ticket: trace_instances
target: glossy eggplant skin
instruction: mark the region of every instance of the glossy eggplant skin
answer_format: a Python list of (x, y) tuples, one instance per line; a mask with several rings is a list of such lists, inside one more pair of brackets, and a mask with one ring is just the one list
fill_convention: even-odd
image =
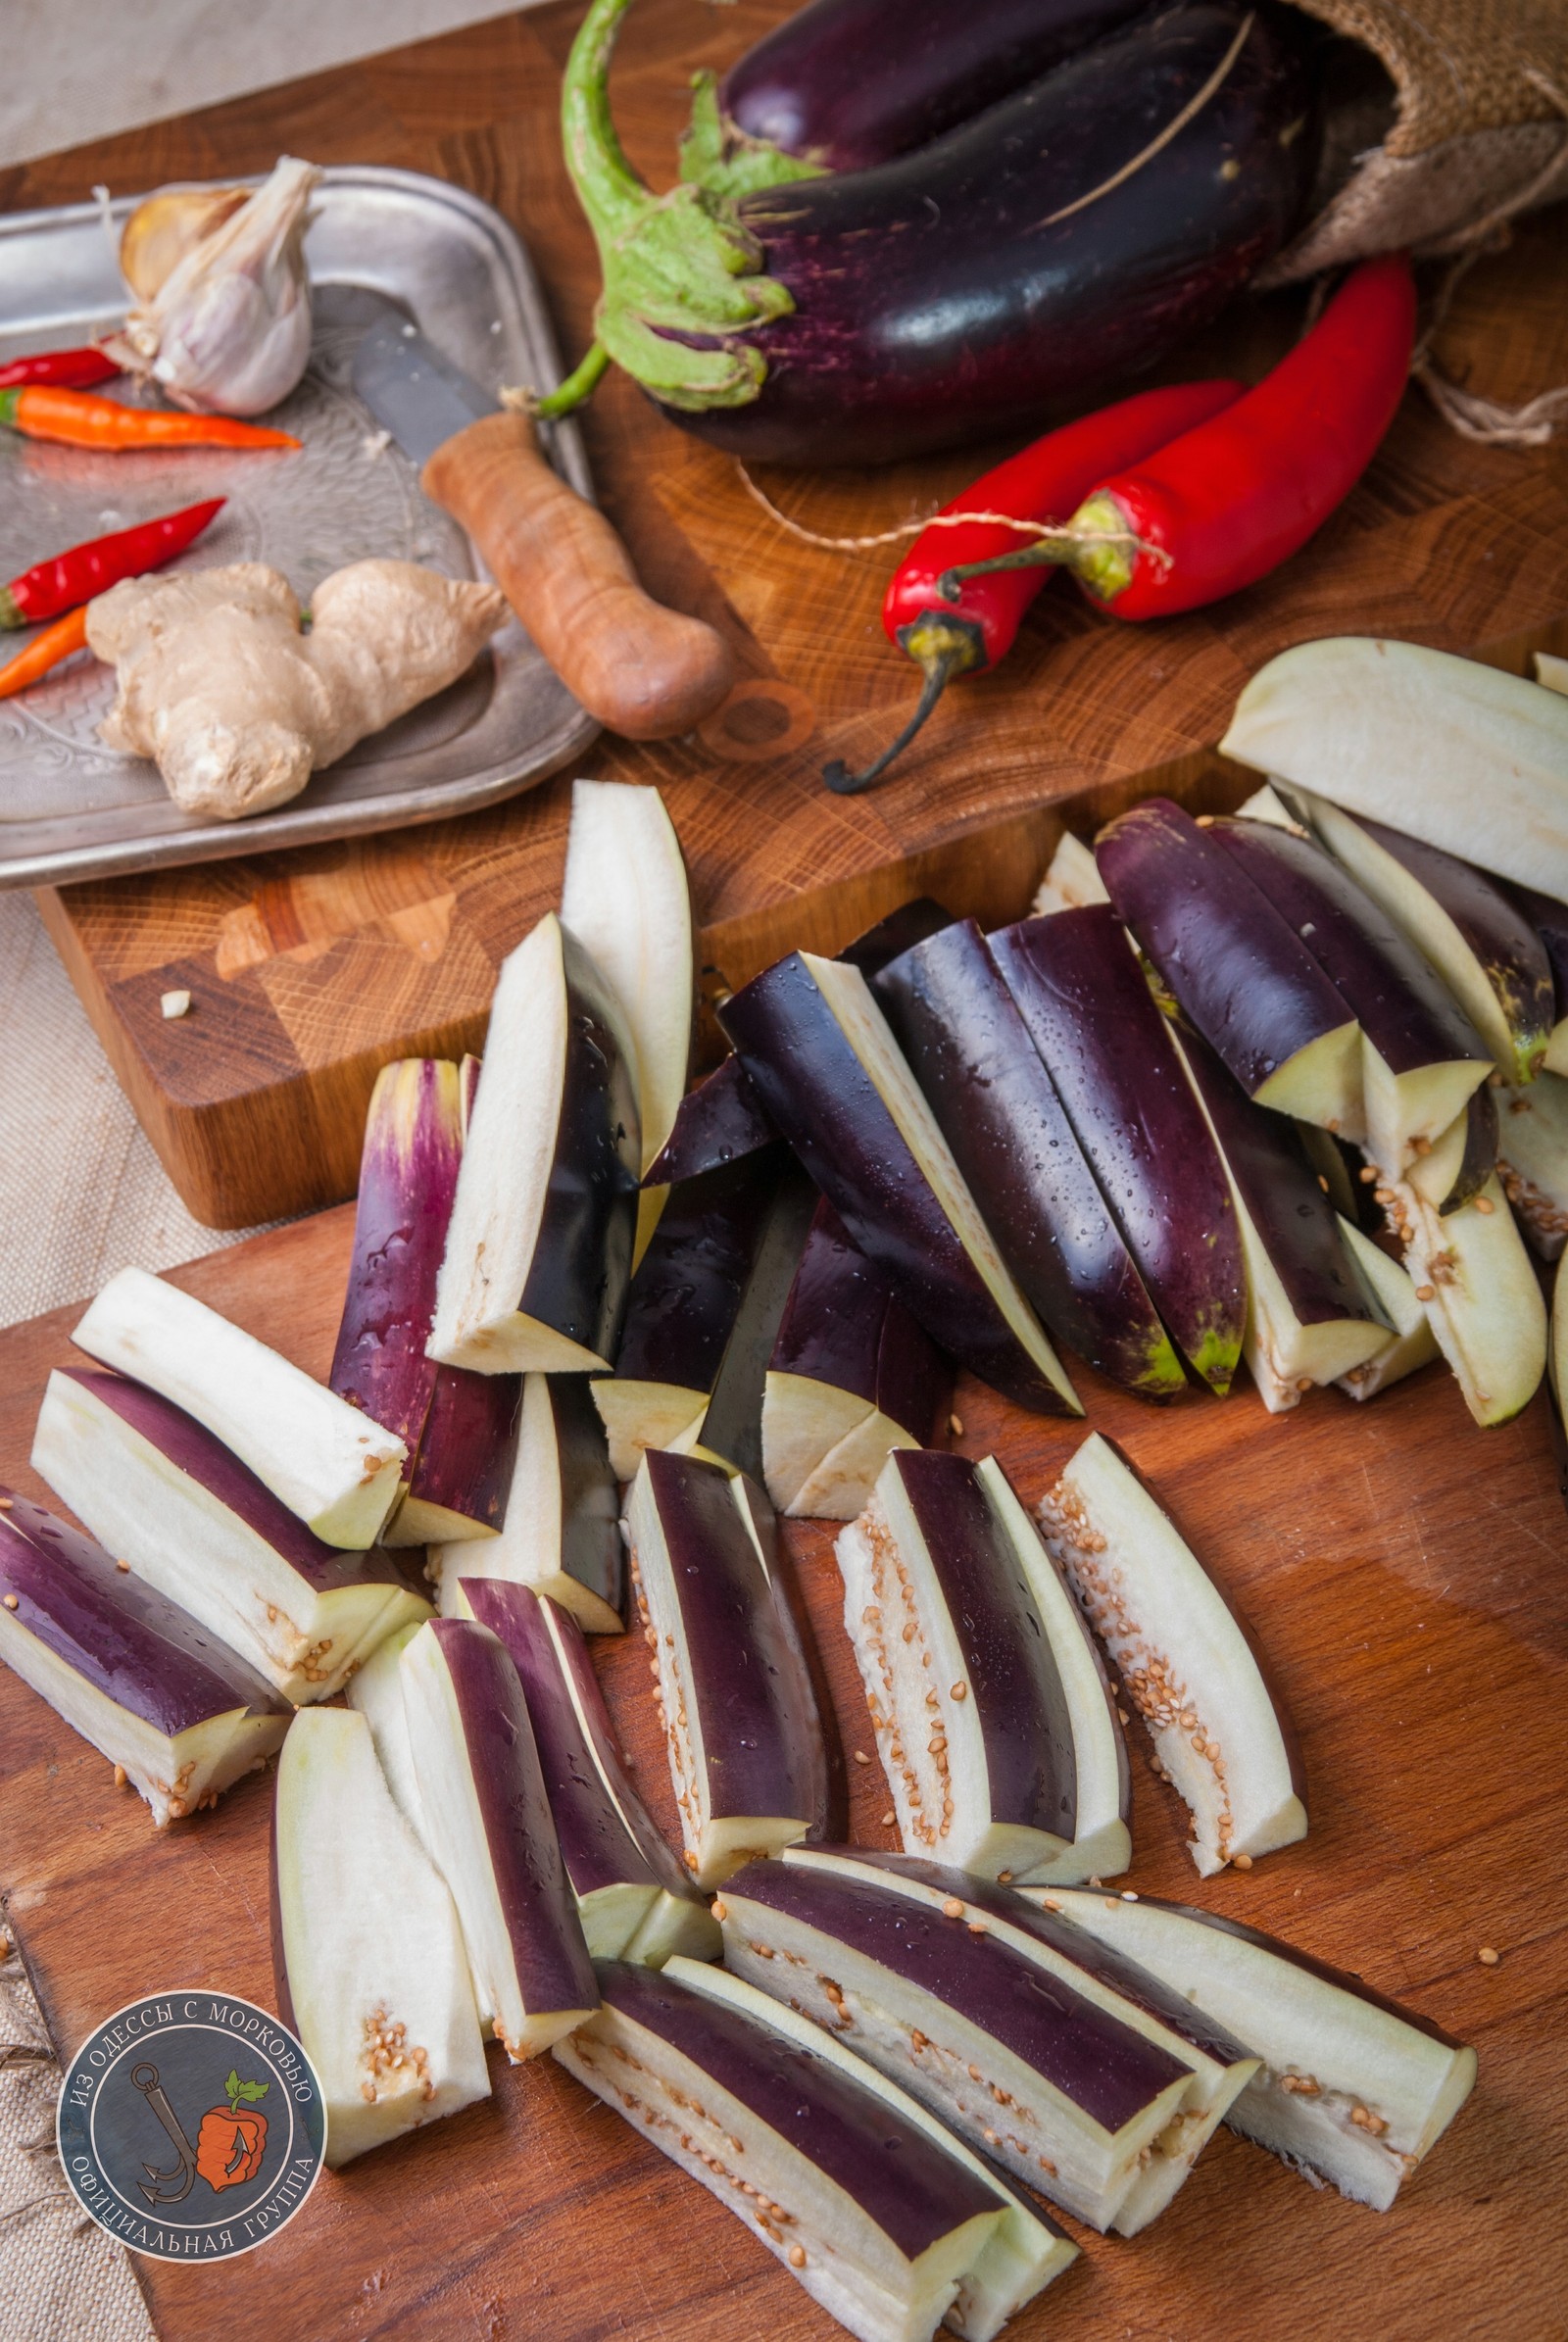
[(728, 1000), (718, 1014), (769, 1110), (821, 1193), (830, 1199), (855, 1246), (883, 1273), (934, 1340), (1004, 1394), (1037, 1412), (1061, 1413), (1060, 1395), (1023, 1350), (948, 1217), (866, 1069), (828, 1006), (801, 953), (775, 963)]
[(831, 1204), (819, 1197), (775, 1342), (768, 1369), (850, 1391), (879, 1411), (924, 1446), (933, 1444), (950, 1408), (953, 1383), (952, 1365), (897, 1297), (889, 1282), (853, 1244)]
[(739, 1056), (732, 1053), (691, 1090), (681, 1101), (669, 1137), (644, 1178), (644, 1187), (683, 1183), (724, 1168), (772, 1145), (779, 1138)]
[(613, 1379), (655, 1382), (706, 1393), (712, 1391), (788, 1155), (776, 1140), (767, 1151), (674, 1186), (631, 1285)]
[(1087, 1161), (1043, 1060), (973, 919), (949, 925), (888, 964), (872, 986), (962, 1173), (1023, 1291), (1052, 1333), (1112, 1380), (1149, 1397), (1169, 1397), (1186, 1386), (1181, 1365)]
[(1091, 905), (1018, 923), (990, 937), (989, 945), (1162, 1320), (1199, 1375), (1223, 1394), (1239, 1361), (1246, 1314), (1246, 1290), (1240, 1237), (1226, 1176), (1168, 1032), (1110, 905)]
[(1559, 1021), (1568, 1016), (1568, 905), (1551, 897), (1514, 884), (1506, 890), (1526, 918), (1535, 929), (1545, 951), (1553, 977), (1556, 1017)]
[(787, 1155), (775, 1175), (764, 1216), (759, 1229), (743, 1292), (732, 1316), (700, 1434), (702, 1447), (759, 1483), (763, 1475), (761, 1417), (769, 1362), (814, 1212), (817, 1194), (800, 1165)]
[[(744, 198), (735, 216), (762, 248), (765, 273), (789, 291), (795, 308), (748, 333), (768, 370), (751, 404), (701, 411), (663, 410), (671, 420), (743, 459), (829, 465), (888, 463), (952, 444), (1041, 426), (1053, 401), (1083, 402), (1098, 382), (1129, 378), (1210, 318), (1288, 238), (1302, 207), (1314, 161), (1305, 74), (1294, 29), (1234, 0), (1198, 0), (1128, 27), (918, 151), (869, 171), (794, 182)], [(1218, 88), (1167, 144), (1128, 170), (1218, 74), (1246, 26), (1242, 45)]]
[[(609, 1458), (605, 1432), (585, 1378), (571, 1375), (544, 1377), (553, 1425), (561, 1494), (561, 1566), (564, 1574), (591, 1592), (618, 1617), (624, 1615), (626, 1596), (625, 1554), (618, 1524), (618, 1493)], [(461, 1571), (461, 1560), (455, 1556), (448, 1565)]]
[(1472, 1094), (1465, 1108), (1465, 1142), (1459, 1164), (1448, 1194), (1436, 1199), (1440, 1218), (1456, 1210), (1479, 1195), (1496, 1167), (1499, 1143), (1499, 1120), (1494, 1090), (1488, 1083)]
[(724, 77), (719, 96), (726, 128), (832, 171), (861, 171), (922, 146), (1115, 29), (1146, 6), (1146, 0), (988, 0), (964, 10), (946, 0), (812, 0), (754, 44)]
[(892, 960), (954, 923), (954, 915), (932, 897), (917, 897), (904, 903), (847, 944), (835, 956), (858, 967), (870, 983)]
[(1178, 1041), (1217, 1136), (1224, 1159), (1266, 1254), (1278, 1275), (1296, 1317), (1303, 1325), (1348, 1320), (1379, 1322), (1339, 1234), (1335, 1212), (1317, 1180), (1290, 1119), (1257, 1106), (1241, 1089), (1200, 1037), (1183, 1029)]
[(1096, 842), (1096, 861), (1117, 914), (1130, 928), (1186, 1014), (1251, 1097), (1298, 1051), (1353, 1021), (1352, 1012), (1308, 949), (1236, 860), (1224, 853), (1183, 808), (1162, 798), (1145, 801), (1109, 824)]
[(993, 1820), (1052, 1833), (1070, 1846), (1078, 1826), (1077, 1777), (1070, 1713), (1060, 1677), (1026, 1583), (970, 1458), (941, 1452), (902, 1451), (892, 1458), (962, 1651), (969, 1692), (980, 1725)]
[(1225, 850), (1294, 929), (1396, 1076), (1434, 1062), (1472, 1056), (1490, 1065), (1491, 1052), (1428, 960), (1344, 868), (1314, 842), (1267, 822), (1232, 817), (1213, 820), (1206, 829), (1210, 840)]
[(0, 1593), (21, 1626), (99, 1692), (172, 1740), (217, 1715), (246, 1707), (258, 1715), (288, 1713), (288, 1704), (230, 1649), (158, 1589), (122, 1570), (99, 1543), (24, 1497), (0, 1489)]
[(862, 2092), (841, 2072), (764, 2025), (651, 1971), (621, 1962), (600, 1962), (595, 1969), (603, 2003), (677, 2051), (851, 2197), (911, 2262), (965, 2220), (997, 2208), (1003, 2197), (867, 2088)]

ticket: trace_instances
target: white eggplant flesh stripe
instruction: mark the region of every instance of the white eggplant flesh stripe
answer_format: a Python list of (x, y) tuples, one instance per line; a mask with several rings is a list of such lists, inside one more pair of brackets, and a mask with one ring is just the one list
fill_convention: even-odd
[(770, 1370), (766, 1376), (761, 1420), (765, 1482), (774, 1508), (788, 1517), (852, 1521), (863, 1509), (890, 1454), (898, 1448), (917, 1448), (921, 1442), (869, 1401), (849, 1391), (803, 1376)]
[(671, 1961), (667, 1973), (699, 1995), (752, 2017), (821, 2059), (930, 2138), (964, 2169), (1000, 2194), (1005, 2203), (1002, 2220), (958, 2282), (956, 2296), (942, 2324), (964, 2342), (992, 2342), (1011, 2318), (1079, 2257), (1079, 2248), (945, 2123), (874, 2067), (846, 2049), (831, 2033), (728, 1971), (682, 1958)]
[(1498, 1176), (1527, 1241), (1542, 1259), (1554, 1262), (1561, 1254), (1568, 1237), (1568, 1081), (1553, 1071), (1544, 1071), (1529, 1085), (1498, 1090)]
[(400, 1668), (401, 1656), (422, 1622), (414, 1620), (393, 1633), (361, 1664), (344, 1687), (349, 1706), (365, 1717), (370, 1729), (376, 1756), (396, 1805), (433, 1862), (438, 1858), (426, 1823), (411, 1747)]
[(1406, 1247), (1405, 1262), (1437, 1342), (1455, 1377), (1473, 1418), (1484, 1427), (1508, 1421), (1526, 1406), (1538, 1388), (1546, 1365), (1547, 1320), (1540, 1287), (1495, 1172), (1475, 1198), (1444, 1217), (1413, 1186), (1396, 1183), (1388, 1210)]
[(1414, 1283), (1406, 1268), (1391, 1258), (1363, 1231), (1340, 1215), (1341, 1234), (1359, 1276), (1395, 1330), (1392, 1341), (1370, 1360), (1340, 1378), (1339, 1387), (1358, 1401), (1370, 1400), (1384, 1389), (1438, 1358), (1441, 1354), (1426, 1311), (1416, 1297)]
[(518, 1439), (502, 1528), (494, 1538), (431, 1546), (426, 1567), (443, 1616), (468, 1617), (458, 1590), (463, 1576), (490, 1578), (525, 1585), (573, 1614), (586, 1634), (620, 1634), (624, 1629), (619, 1610), (565, 1567), (570, 1539), (566, 1513), (573, 1496), (562, 1453), (560, 1431), (546, 1376), (531, 1373), (524, 1381)]
[(1568, 703), (1559, 694), (1479, 662), (1404, 642), (1343, 636), (1301, 644), (1269, 661), (1243, 690), (1221, 748), (1224, 755), (1395, 827), (1498, 875), (1568, 900)]
[(335, 1696), (358, 1662), (399, 1626), (424, 1619), (430, 1606), (388, 1573), (384, 1556), (369, 1555), (363, 1578), (346, 1567), (341, 1581), (321, 1586), (216, 1491), (72, 1375), (58, 1370), (51, 1376), (35, 1433), (31, 1464), (108, 1550), (209, 1629), (297, 1706)]
[(1071, 1890), (1034, 1898), (1146, 1970), (1256, 2051), (1263, 2065), (1226, 2114), (1226, 2124), (1298, 2167), (1317, 2172), (1353, 2200), (1385, 2211), (1468, 2099), (1477, 2074), (1477, 2054), (1364, 1989), (1356, 1978), (1332, 1975), (1285, 1946), (1143, 1897), (1136, 1905)]
[(1247, 1635), (1232, 1609), (1165, 1514), (1108, 1441), (1091, 1434), (1041, 1504), (1040, 1515), (1048, 1543), (1065, 1569), (1153, 1739), (1156, 1757), (1192, 1815), (1191, 1853), (1200, 1876), (1212, 1876), (1240, 1853), (1255, 1858), (1304, 1837), (1307, 1816), (1284, 1719)]
[(649, 1447), (684, 1451), (699, 1438), (710, 1393), (676, 1385), (608, 1377), (594, 1379), (590, 1388), (606, 1431), (612, 1469), (620, 1483), (634, 1479), (642, 1453)]
[(72, 1335), (76, 1344), (94, 1357), (151, 1387), (189, 1413), (226, 1446), (324, 1542), (355, 1550), (372, 1546), (401, 1489), (405, 1443), (322, 1385), (189, 1294), (139, 1269), (127, 1268), (106, 1286)]
[(295, 2028), (321, 2081), (327, 2112), (326, 2162), (337, 2169), (363, 2152), (490, 2095), (490, 2083), (463, 1941), (451, 1895), (399, 1810), (378, 1767), (368, 1723), (353, 1711), (317, 1709), (296, 1717), (278, 1765), (274, 1849), (282, 1961)]
[(1069, 832), (1063, 832), (1030, 905), (1030, 916), (1044, 916), (1062, 910), (1107, 902), (1109, 898), (1091, 850)]

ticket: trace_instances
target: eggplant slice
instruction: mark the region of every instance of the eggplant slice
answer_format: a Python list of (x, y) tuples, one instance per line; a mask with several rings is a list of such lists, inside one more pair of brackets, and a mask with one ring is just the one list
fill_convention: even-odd
[(569, 1610), (588, 1633), (618, 1634), (624, 1630), (625, 1553), (618, 1527), (618, 1494), (601, 1420), (582, 1377), (531, 1374), (524, 1378), (519, 1435), (502, 1532), (496, 1538), (433, 1547), (428, 1566), (444, 1615), (462, 1615), (455, 1587), (463, 1576), (524, 1584)]

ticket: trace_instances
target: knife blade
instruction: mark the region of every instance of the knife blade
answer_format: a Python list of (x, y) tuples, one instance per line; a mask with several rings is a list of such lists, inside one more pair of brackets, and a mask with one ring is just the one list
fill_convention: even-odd
[(356, 352), (351, 372), (354, 388), (382, 428), (389, 431), (410, 461), (420, 470), (436, 449), (472, 422), (499, 411), (499, 402), (434, 347), (416, 327), (392, 312), (367, 329)]

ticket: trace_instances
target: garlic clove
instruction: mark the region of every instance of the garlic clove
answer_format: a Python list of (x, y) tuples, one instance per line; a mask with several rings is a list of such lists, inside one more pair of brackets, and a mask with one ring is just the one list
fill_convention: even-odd
[(127, 284), (140, 302), (151, 302), (181, 260), (202, 240), (226, 221), (248, 201), (251, 191), (243, 187), (178, 186), (164, 188), (137, 205), (125, 221), (119, 248), (120, 267)]

